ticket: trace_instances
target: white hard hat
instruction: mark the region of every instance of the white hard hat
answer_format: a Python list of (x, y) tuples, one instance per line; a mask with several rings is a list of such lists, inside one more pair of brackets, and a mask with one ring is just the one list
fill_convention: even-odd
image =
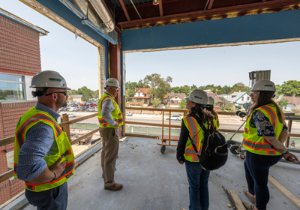
[(119, 81), (117, 79), (113, 78), (110, 78), (106, 80), (105, 87), (114, 87), (119, 88)]
[(59, 73), (55, 71), (47, 70), (48, 71), (43, 71), (37, 74), (32, 78), (31, 85), (30, 87), (33, 88), (54, 88), (67, 89), (71, 89), (69, 88), (68, 88), (65, 80)]
[(208, 100), (207, 104), (210, 105), (214, 105), (214, 101), (213, 97), (209, 96), (208, 99)]
[(192, 92), (190, 95), (188, 100), (189, 100), (195, 103), (200, 104), (207, 104), (208, 98), (207, 93), (205, 91), (198, 89), (197, 89), (193, 91)]
[(275, 85), (272, 81), (266, 80), (258, 80), (253, 86), (251, 90), (254, 91), (270, 91), (275, 92), (276, 90)]

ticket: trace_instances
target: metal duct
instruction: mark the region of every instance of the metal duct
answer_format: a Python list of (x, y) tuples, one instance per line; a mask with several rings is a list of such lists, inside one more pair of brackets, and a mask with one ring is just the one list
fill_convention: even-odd
[[(97, 22), (96, 20), (97, 24), (92, 22), (86, 15), (86, 14), (82, 12), (80, 8), (75, 5), (69, 0), (58, 0), (63, 4), (75, 14), (82, 20), (81, 22), (86, 25), (93, 29), (95, 31), (108, 41), (113, 44), (115, 45), (118, 43), (117, 38), (117, 33), (114, 31), (109, 32), (109, 30), (105, 27), (102, 26), (104, 25), (100, 23), (100, 27), (98, 20)], [(84, 5), (82, 4), (81, 4), (82, 6)], [(95, 16), (94, 16), (95, 18), (97, 17)]]
[(87, 1), (77, 0), (73, 0), (73, 1), (78, 7), (83, 14), (96, 26), (101, 27), (102, 27), (103, 29), (104, 25), (99, 16), (93, 11), (89, 8), (89, 3)]
[(89, 1), (97, 13), (98, 15), (105, 25), (107, 29), (107, 32), (110, 32), (114, 30), (115, 28), (115, 24), (113, 19), (104, 1), (105, 0), (86, 0)]

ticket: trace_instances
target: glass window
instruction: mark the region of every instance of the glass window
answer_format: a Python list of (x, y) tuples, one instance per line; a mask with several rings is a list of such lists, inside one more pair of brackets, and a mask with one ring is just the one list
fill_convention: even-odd
[(12, 75), (8, 74), (0, 73), (0, 101), (6, 100), (4, 101), (19, 100), (23, 100), (25, 99), (24, 76), (16, 75)]

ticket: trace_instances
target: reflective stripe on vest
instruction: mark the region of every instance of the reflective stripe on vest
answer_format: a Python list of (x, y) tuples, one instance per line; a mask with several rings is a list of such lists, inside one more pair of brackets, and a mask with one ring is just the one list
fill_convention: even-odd
[[(204, 133), (197, 121), (194, 117), (188, 116), (183, 118), (183, 121), (185, 125), (189, 132), (189, 137), (186, 143), (184, 156), (186, 160), (190, 161), (191, 162), (199, 162), (199, 160), (198, 155), (202, 154), (201, 153), (203, 142), (204, 137)], [(191, 142), (193, 142), (196, 147), (198, 154), (196, 153)], [(191, 137), (192, 139), (189, 138)]]
[[(258, 136), (258, 133), (257, 128), (254, 128), (250, 126), (251, 121), (254, 111), (253, 111), (249, 117), (247, 119), (243, 135), (244, 138), (243, 143), (244, 148), (248, 151), (256, 154), (263, 155), (280, 155), (281, 153), (276, 150), (269, 142), (265, 140), (263, 136)], [(273, 127), (275, 134), (276, 138), (278, 139), (283, 127), (283, 123), (280, 123), (279, 119), (276, 113), (276, 107), (272, 104), (268, 104), (255, 109), (263, 113), (269, 120)]]
[(43, 191), (54, 188), (61, 185), (65, 183), (68, 179), (74, 172), (74, 156), (72, 148), (68, 138), (65, 132), (61, 128), (54, 118), (49, 114), (45, 112), (38, 110), (34, 107), (27, 111), (20, 119), (17, 126), (15, 137), (15, 145), (14, 166), (15, 174), (18, 165), (19, 159), (19, 155), (20, 149), (26, 140), (26, 135), (30, 128), (31, 128), (38, 123), (43, 123), (49, 126), (53, 129), (54, 139), (54, 143), (57, 147), (54, 153), (48, 154), (44, 157), (46, 163), (48, 167), (52, 166), (60, 157), (63, 157), (61, 161), (66, 161), (66, 167), (62, 175), (58, 177), (54, 180), (50, 182), (38, 183), (25, 182), (26, 188), (29, 190), (37, 192)]
[[(123, 116), (118, 104), (117, 103), (115, 100), (115, 98), (108, 93), (105, 92), (101, 97), (98, 103), (98, 116), (99, 126), (102, 128), (114, 128), (120, 126), (121, 126), (124, 124), (123, 120)], [(118, 124), (117, 126), (110, 125), (103, 117), (101, 111), (102, 113), (102, 107), (103, 101), (107, 99), (108, 98), (112, 101), (114, 108), (114, 109), (111, 113), (111, 114), (113, 118)]]

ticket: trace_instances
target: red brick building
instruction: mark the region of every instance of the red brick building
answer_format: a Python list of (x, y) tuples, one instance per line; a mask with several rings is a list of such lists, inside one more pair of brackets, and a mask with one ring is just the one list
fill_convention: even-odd
[[(0, 8), (0, 140), (14, 135), (15, 128), (19, 118), (27, 109), (35, 104), (35, 102), (31, 95), (30, 83), (33, 75), (41, 71), (40, 50), (39, 39), (40, 35), (46, 35), (48, 32)], [(24, 184), (13, 177), (4, 181), (0, 182), (0, 205), (24, 189)], [(13, 168), (13, 143), (5, 146), (0, 146), (0, 175)]]

